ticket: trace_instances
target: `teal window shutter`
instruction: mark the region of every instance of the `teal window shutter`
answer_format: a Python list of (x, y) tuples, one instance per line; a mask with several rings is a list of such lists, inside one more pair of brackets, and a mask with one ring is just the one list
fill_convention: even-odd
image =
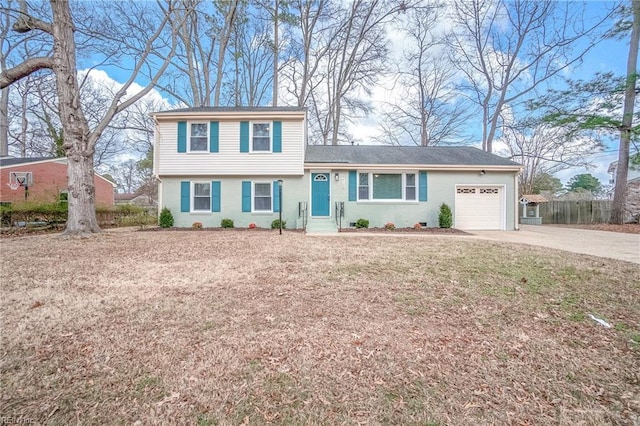
[(282, 122), (280, 121), (274, 121), (273, 124), (273, 151), (274, 153), (278, 153), (282, 152)]
[(210, 130), (209, 135), (210, 141), (209, 145), (211, 153), (215, 153), (219, 152), (219, 122), (215, 121), (210, 121)]
[(181, 121), (177, 123), (178, 127), (177, 131), (178, 139), (178, 144), (177, 151), (180, 153), (185, 153), (186, 151), (187, 143), (186, 138), (187, 140), (187, 122), (185, 121)]
[(272, 208), (273, 212), (279, 212), (280, 210), (280, 195), (279, 190), (278, 181), (273, 181), (272, 189), (273, 195), (273, 204)]
[(242, 184), (242, 212), (251, 212), (251, 182), (249, 181), (243, 181)]
[(356, 201), (357, 199), (357, 172), (354, 170), (350, 170), (349, 173), (349, 180), (348, 185), (349, 189), (348, 198), (349, 201)]
[(420, 171), (419, 174), (419, 201), (427, 201), (427, 172), (425, 171)]
[(240, 152), (244, 153), (248, 153), (249, 151), (249, 122), (247, 121), (241, 121), (240, 124)]
[(221, 181), (211, 181), (211, 212), (221, 212)]
[(181, 184), (181, 212), (189, 212), (190, 210), (190, 187), (191, 185), (189, 181), (182, 181)]

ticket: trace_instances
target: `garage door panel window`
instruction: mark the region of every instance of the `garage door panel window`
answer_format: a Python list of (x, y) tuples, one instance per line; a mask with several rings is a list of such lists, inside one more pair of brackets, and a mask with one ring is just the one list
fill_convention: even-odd
[(416, 187), (416, 174), (410, 173), (398, 173), (394, 174), (390, 173), (358, 173), (358, 201), (374, 201), (378, 200), (389, 201), (415, 201), (417, 192)]

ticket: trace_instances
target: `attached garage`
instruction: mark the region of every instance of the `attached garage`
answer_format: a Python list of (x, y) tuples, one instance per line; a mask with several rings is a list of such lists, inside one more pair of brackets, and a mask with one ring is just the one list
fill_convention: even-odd
[(463, 230), (506, 230), (505, 211), (506, 207), (504, 186), (500, 185), (490, 186), (458, 185), (456, 189), (454, 211), (454, 227)]

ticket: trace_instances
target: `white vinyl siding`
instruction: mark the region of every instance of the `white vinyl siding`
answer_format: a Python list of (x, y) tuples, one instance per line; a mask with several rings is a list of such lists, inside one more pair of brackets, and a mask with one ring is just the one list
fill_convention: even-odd
[(304, 159), (305, 127), (302, 119), (293, 121), (278, 117), (273, 120), (282, 120), (282, 152), (269, 157), (267, 162), (264, 155), (252, 155), (240, 152), (240, 119), (224, 121), (211, 117), (212, 121), (219, 121), (219, 150), (216, 154), (188, 155), (176, 151), (177, 137), (177, 121), (162, 121), (158, 127), (159, 133), (157, 145), (157, 175), (161, 176), (202, 175), (219, 175), (252, 176), (259, 175), (282, 176), (302, 176), (304, 172)]

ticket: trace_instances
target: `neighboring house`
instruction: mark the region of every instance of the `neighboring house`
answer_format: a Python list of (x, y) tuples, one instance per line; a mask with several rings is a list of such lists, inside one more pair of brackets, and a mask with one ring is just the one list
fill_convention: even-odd
[(156, 203), (154, 199), (150, 196), (142, 192), (138, 192), (134, 193), (115, 193), (115, 205), (132, 205), (145, 208), (150, 210), (156, 208)]
[[(630, 221), (637, 222), (640, 218), (640, 167), (633, 167), (630, 165), (627, 178), (627, 198), (625, 208), (626, 214), (625, 221)], [(615, 186), (615, 181), (618, 161), (616, 161), (609, 164), (608, 172), (611, 176), (610, 183)]]
[[(27, 200), (30, 201), (51, 203), (67, 199), (68, 195), (67, 186), (67, 158), (20, 158), (2, 157), (0, 161), (0, 203), (13, 203)], [(114, 205), (114, 183), (95, 173), (94, 180), (96, 191), (96, 206), (103, 207), (110, 207)], [(19, 181), (22, 185), (15, 190), (10, 187), (12, 183)]]
[[(419, 223), (437, 227), (440, 204), (447, 203), (453, 210), (455, 228), (512, 230), (517, 228), (517, 177), (522, 166), (509, 160), (469, 147), (324, 146), (307, 144), (306, 109), (289, 107), (230, 108), (201, 107), (153, 113), (155, 123), (154, 175), (159, 179), (159, 208), (166, 207), (173, 212), (175, 227), (190, 227), (195, 221), (209, 227), (220, 226), (221, 218), (233, 219), (236, 227), (246, 227), (251, 223), (267, 228), (281, 214), (288, 228), (301, 228), (308, 218), (307, 230), (335, 230), (338, 220), (346, 228), (361, 218), (369, 220), (371, 227), (381, 227), (392, 221), (396, 227), (407, 227)], [(278, 180), (282, 180), (281, 199)]]

